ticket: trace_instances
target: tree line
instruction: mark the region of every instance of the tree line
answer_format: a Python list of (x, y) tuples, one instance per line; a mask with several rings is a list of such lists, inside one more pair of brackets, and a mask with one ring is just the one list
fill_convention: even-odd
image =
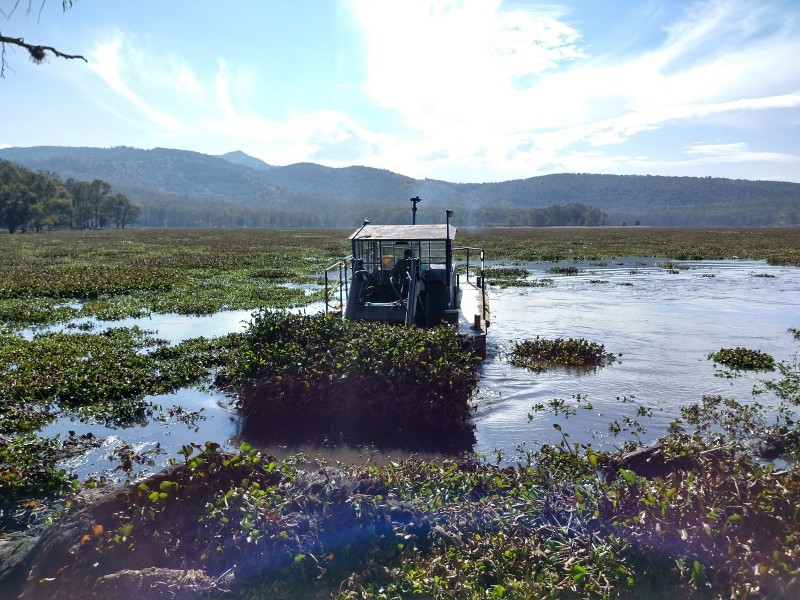
[[(298, 202), (291, 206), (246, 206), (233, 202), (199, 201), (188, 198), (171, 198), (165, 194), (141, 199), (141, 217), (136, 224), (146, 227), (253, 228), (311, 228), (320, 227), (347, 228), (360, 226), (365, 218), (374, 223), (411, 223), (411, 210), (407, 203), (352, 202), (332, 200), (318, 207)], [(571, 203), (541, 208), (528, 208), (501, 206), (470, 207), (462, 205), (432, 203), (420, 208), (417, 218), (419, 224), (445, 223), (445, 209), (456, 209), (452, 223), (465, 227), (494, 227), (601, 226), (610, 224), (608, 215), (597, 208), (580, 203)]]
[(68, 179), (62, 182), (56, 174), (44, 172), (35, 172), (7, 161), (0, 161), (0, 225), (10, 233), (62, 228), (93, 229), (113, 227), (122, 228), (137, 221), (141, 215), (141, 209), (121, 193), (115, 193), (110, 184), (97, 178), (90, 182)]

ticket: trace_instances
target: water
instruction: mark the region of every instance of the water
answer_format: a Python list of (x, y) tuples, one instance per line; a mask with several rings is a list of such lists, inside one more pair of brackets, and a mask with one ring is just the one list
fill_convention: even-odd
[[(489, 331), (488, 360), (483, 364), (476, 418), (477, 452), (491, 454), (498, 448), (509, 458), (521, 444), (529, 448), (540, 443), (562, 439), (553, 424), (557, 422), (572, 440), (612, 449), (627, 440), (653, 441), (665, 433), (668, 424), (680, 415), (680, 407), (699, 401), (703, 395), (721, 395), (745, 402), (752, 401), (752, 388), (770, 374), (758, 373), (732, 379), (714, 376), (717, 370), (707, 354), (739, 346), (766, 352), (778, 360), (790, 360), (798, 347), (786, 329), (800, 326), (800, 270), (747, 261), (687, 262), (675, 274), (656, 266), (655, 262), (632, 259), (604, 267), (583, 266), (587, 271), (575, 276), (549, 276), (546, 265), (529, 265), (534, 279), (552, 277), (556, 282), (553, 288), (516, 288), (494, 289), (491, 296), (492, 324)], [(532, 339), (538, 335), (544, 338), (580, 338), (603, 344), (608, 352), (620, 355), (615, 363), (590, 373), (558, 369), (540, 375), (510, 365), (503, 357), (515, 339)], [(573, 416), (532, 410), (532, 406), (562, 398), (579, 413)], [(634, 422), (625, 430), (626, 415), (647, 429), (640, 432)], [(624, 428), (614, 436), (608, 425), (615, 421)], [(757, 401), (767, 404), (772, 398), (762, 394)], [(637, 416), (638, 407), (651, 416)], [(572, 399), (580, 393), (582, 402)], [(584, 408), (590, 401), (593, 409)]]
[[(716, 368), (706, 356), (723, 348), (744, 347), (768, 353), (778, 361), (792, 359), (798, 346), (786, 329), (800, 326), (800, 268), (770, 266), (758, 261), (681, 262), (679, 271), (670, 274), (654, 260), (626, 259), (604, 265), (577, 265), (585, 271), (572, 277), (547, 274), (548, 265), (528, 264), (532, 279), (552, 278), (555, 286), (494, 288), (490, 290), (491, 323), (479, 387), (475, 398), (476, 452), (492, 456), (499, 450), (507, 460), (513, 461), (519, 447), (533, 449), (539, 444), (562, 439), (552, 424), (559, 424), (572, 440), (610, 449), (637, 438), (646, 443), (658, 438), (685, 405), (699, 401), (703, 395), (720, 395), (751, 402), (753, 387), (770, 374), (756, 373), (732, 379), (715, 376)], [(240, 418), (228, 408), (230, 400), (218, 392), (187, 389), (171, 395), (148, 398), (166, 409), (179, 404), (186, 411), (199, 411), (201, 419), (187, 423), (174, 418), (156, 419), (135, 427), (107, 430), (96, 425), (78, 423), (65, 417), (41, 432), (45, 435), (91, 432), (106, 437), (105, 445), (69, 463), (80, 474), (99, 473), (118, 464), (107, 459), (116, 445), (126, 443), (141, 451), (159, 442), (165, 453), (159, 458), (162, 464), (186, 443), (213, 440), (233, 447), (242, 442)], [(604, 345), (607, 351), (619, 356), (614, 364), (592, 371), (559, 369), (538, 374), (508, 364), (506, 356), (515, 340), (536, 338), (581, 338)], [(202, 317), (163, 315), (112, 323), (116, 326), (138, 325), (173, 343), (196, 336), (212, 337), (243, 329), (250, 318), (250, 311), (233, 311)], [(351, 463), (403, 458), (404, 451), (307, 447), (266, 449), (279, 455), (298, 451)], [(533, 409), (537, 404), (548, 404), (555, 399), (562, 400), (577, 413), (568, 415)], [(621, 430), (615, 435), (608, 426), (615, 421)], [(757, 400), (768, 405), (772, 398), (762, 394)], [(304, 309), (310, 313), (321, 309), (316, 306)]]

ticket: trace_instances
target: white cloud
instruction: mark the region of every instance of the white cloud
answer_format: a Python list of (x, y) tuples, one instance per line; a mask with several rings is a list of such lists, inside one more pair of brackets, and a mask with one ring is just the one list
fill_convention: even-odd
[[(582, 45), (581, 32), (569, 25), (565, 11), (540, 12), (537, 7), (506, 12), (499, 2), (415, 2), (390, 5), (363, 0), (353, 0), (354, 9), (363, 27), (368, 54), (365, 90), (375, 102), (398, 112), (405, 123), (419, 132), (419, 139), (392, 149), (410, 162), (413, 151), (439, 165), (460, 163), (500, 172), (538, 172), (540, 166), (579, 162), (602, 166), (632, 159), (626, 156), (603, 158), (600, 149), (625, 143), (641, 134), (716, 115), (797, 107), (800, 73), (786, 68), (800, 52), (800, 40), (782, 12), (748, 1), (695, 2), (686, 7), (682, 16), (666, 25), (663, 42), (638, 55), (592, 57)], [(588, 144), (599, 150), (596, 154), (579, 151), (577, 147)]]
[(722, 163), (762, 162), (781, 163), (800, 163), (800, 156), (796, 156), (772, 152), (758, 152), (750, 150), (749, 146), (745, 141), (725, 144), (695, 144), (685, 148), (684, 153), (691, 155), (698, 155), (699, 157), (691, 160), (695, 164)]
[[(591, 15), (555, 5), (517, 3), (512, 11), (500, 0), (409, 0), (401, 2), (351, 0), (352, 13), (363, 30), (364, 70), (362, 85), (352, 85), (352, 74), (334, 90), (313, 89), (324, 102), (315, 106), (304, 75), (296, 77), (288, 94), (251, 52), (243, 56), (247, 63), (205, 55), (206, 62), (165, 52), (163, 41), (119, 33), (95, 50), (89, 67), (97, 77), (89, 94), (99, 105), (150, 138), (170, 136), (175, 145), (212, 153), (236, 147), (276, 165), (311, 160), (332, 166), (361, 163), (420, 177), (458, 173), (458, 180), (496, 179), (558, 171), (619, 171), (630, 165), (644, 168), (643, 148), (630, 149), (648, 131), (648, 139), (699, 126), (726, 128), (730, 136), (713, 135), (720, 145), (744, 139), (745, 126), (757, 111), (760, 129), (770, 128), (773, 113), (786, 116), (800, 106), (800, 71), (788, 67), (800, 53), (798, 24), (774, 6), (746, 0), (700, 0), (679, 6), (664, 3), (640, 14), (650, 27), (656, 18), (664, 22), (661, 39), (638, 37), (635, 44), (619, 39), (625, 55), (605, 47), (599, 49), (590, 29), (579, 28)], [(730, 161), (732, 156), (754, 156), (753, 160), (789, 161), (784, 154), (767, 152), (701, 153), (699, 144), (672, 163)], [(339, 98), (359, 96), (373, 108), (367, 116)], [(670, 143), (678, 151), (692, 137)]]
[[(528, 11), (502, 12), (498, 1), (448, 2), (407, 2), (392, 4), (355, 0), (352, 5), (364, 31), (367, 54), (367, 71), (365, 89), (374, 103), (397, 111), (407, 125), (432, 136), (455, 136), (468, 143), (465, 126), (471, 136), (509, 127), (508, 114), (518, 117), (523, 108), (515, 99), (519, 97), (520, 77), (538, 76), (564, 62), (584, 56), (578, 45), (578, 32), (549, 15)], [(515, 103), (511, 111), (506, 111), (508, 102)]]
[(179, 128), (179, 121), (160, 109), (157, 104), (148, 102), (137, 90), (147, 86), (141, 86), (143, 78), (150, 69), (142, 64), (143, 56), (129, 50), (121, 56), (123, 48), (123, 38), (117, 35), (113, 41), (99, 45), (92, 54), (92, 59), (89, 63), (89, 67), (102, 81), (126, 100), (143, 116), (163, 133), (170, 133)]

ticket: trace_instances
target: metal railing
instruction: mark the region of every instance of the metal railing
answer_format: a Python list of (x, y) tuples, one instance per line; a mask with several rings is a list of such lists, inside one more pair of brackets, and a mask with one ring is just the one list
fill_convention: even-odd
[[(325, 298), (325, 314), (327, 315), (330, 309), (331, 298), (336, 294), (337, 288), (339, 293), (339, 308), (343, 309), (345, 299), (348, 293), (348, 279), (347, 272), (353, 256), (349, 255), (326, 268), (324, 272)], [(335, 278), (329, 278), (329, 274), (335, 270), (339, 272)]]
[(480, 289), (481, 311), (481, 318), (488, 324), (489, 320), (488, 315), (488, 305), (486, 295), (486, 290), (484, 270), (485, 266), (485, 254), (483, 248), (475, 247), (461, 247), (459, 248), (454, 248), (452, 252), (461, 251), (466, 251), (467, 256), (466, 263), (466, 280), (470, 284), (470, 259), (471, 251), (478, 251), (480, 256), (480, 261), (478, 269), (479, 274), (476, 286)]
[(480, 265), (479, 270), (481, 279), (481, 283), (483, 282), (484, 262), (485, 258), (484, 253), (484, 249), (477, 247), (461, 247), (457, 248), (453, 248), (453, 252), (462, 251), (466, 251), (466, 270), (467, 282), (470, 282), (469, 275), (470, 277), (470, 255), (471, 251), (478, 251), (480, 254)]

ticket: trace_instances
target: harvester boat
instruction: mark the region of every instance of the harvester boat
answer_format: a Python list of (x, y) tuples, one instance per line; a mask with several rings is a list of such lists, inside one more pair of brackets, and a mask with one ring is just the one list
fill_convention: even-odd
[[(444, 323), (451, 323), (470, 340), (473, 352), (485, 357), (486, 333), (490, 321), (484, 276), (484, 253), (482, 248), (466, 247), (456, 248), (453, 244), (458, 229), (449, 222), (453, 211), (447, 210), (446, 224), (377, 225), (365, 220), (362, 226), (351, 235), (352, 253), (327, 269), (325, 273), (326, 312), (341, 312), (344, 319), (384, 322), (408, 326), (431, 327)], [(466, 261), (459, 266), (453, 256), (465, 257)], [(412, 198), (415, 220), (417, 198)]]

